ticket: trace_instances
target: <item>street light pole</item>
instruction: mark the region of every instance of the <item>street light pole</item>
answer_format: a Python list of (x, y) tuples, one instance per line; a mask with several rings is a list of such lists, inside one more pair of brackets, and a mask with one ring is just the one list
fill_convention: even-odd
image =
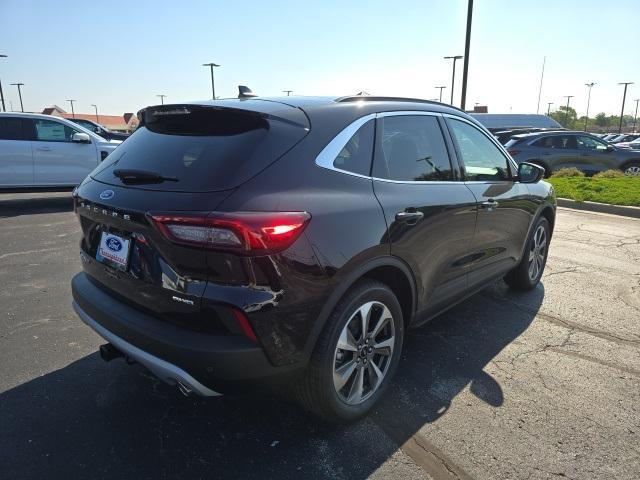
[(567, 97), (567, 102), (565, 114), (565, 126), (568, 126), (568, 119), (569, 105), (570, 99), (574, 97), (575, 96), (565, 96), (566, 99)]
[(451, 101), (450, 103), (453, 107), (454, 91), (455, 79), (456, 61), (463, 58), (460, 54), (455, 56), (445, 56), (444, 59), (452, 59), (453, 61), (452, 77), (451, 94)]
[(290, 96), (290, 93), (292, 93), (292, 90), (283, 90), (282, 92), (287, 94), (287, 96)]
[(540, 103), (542, 87), (543, 83), (544, 73), (546, 61), (546, 56), (544, 56), (543, 59), (542, 71), (541, 76), (539, 90), (537, 109), (536, 113), (538, 114), (539, 112)]
[[(0, 98), (2, 106), (2, 111), (6, 112), (5, 102), (3, 94), (1, 80), (0, 82)], [(1, 54), (0, 53), (0, 58), (7, 58), (7, 55)]]
[(597, 83), (593, 82), (590, 82), (592, 83), (586, 83), (585, 86), (587, 86), (589, 90), (588, 91), (588, 97), (586, 113), (584, 131), (587, 132), (588, 121), (589, 117), (588, 118), (589, 113), (590, 99), (591, 91), (592, 87)]
[(72, 113), (72, 118), (75, 118), (75, 114), (74, 109), (73, 102), (78, 101), (74, 99), (67, 99), (66, 101), (70, 102)]
[(97, 105), (93, 104), (90, 105), (93, 106), (95, 110), (96, 119), (96, 123), (99, 123), (99, 117), (98, 112)]
[(620, 119), (619, 126), (619, 132), (617, 133), (622, 133), (622, 125), (623, 121), (624, 109), (626, 98), (626, 94), (628, 85), (635, 83), (633, 82), (622, 82), (618, 84), (620, 85), (624, 85), (624, 89)]
[(634, 119), (633, 129), (633, 133), (636, 133), (636, 125), (638, 109), (638, 104), (640, 100), (640, 99), (635, 99), (636, 105)]
[(552, 102), (548, 102), (548, 107), (547, 116), (551, 115), (550, 114), (550, 109), (551, 105), (555, 104)]
[(435, 88), (440, 90), (439, 95), (439, 102), (442, 102), (442, 98), (443, 90), (444, 88), (445, 90), (446, 86), (436, 86)]
[(21, 95), (21, 86), (24, 86), (24, 83), (14, 83), (10, 84), (13, 85), (17, 86), (18, 90), (21, 108), (21, 111), (24, 112), (22, 96)]
[(164, 105), (164, 98), (167, 96), (163, 94), (158, 94), (160, 95), (155, 95), (161, 99), (161, 105)]
[(465, 52), (464, 56), (463, 69), (462, 89), (461, 102), (461, 109), (465, 111), (466, 103), (467, 85), (468, 71), (468, 67), (470, 51), (470, 41), (472, 21), (473, 5), (473, 0), (468, 0), (467, 22), (466, 27)]
[(213, 68), (216, 67), (220, 67), (220, 65), (212, 62), (210, 63), (203, 64), (203, 66), (207, 66), (210, 67), (211, 80), (212, 92), (212, 97), (214, 101), (216, 98), (215, 94), (214, 75)]

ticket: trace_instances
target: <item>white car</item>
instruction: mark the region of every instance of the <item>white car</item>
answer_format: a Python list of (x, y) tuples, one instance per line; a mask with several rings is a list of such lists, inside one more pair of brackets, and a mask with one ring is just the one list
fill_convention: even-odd
[(59, 187), (72, 187), (77, 185), (110, 153), (122, 142), (108, 141), (88, 130), (65, 119), (41, 114), (12, 113), (0, 113), (0, 188)]

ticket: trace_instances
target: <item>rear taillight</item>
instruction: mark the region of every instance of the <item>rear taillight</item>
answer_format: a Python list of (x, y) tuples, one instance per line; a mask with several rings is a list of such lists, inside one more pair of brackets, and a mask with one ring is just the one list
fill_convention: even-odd
[(290, 246), (301, 234), (312, 216), (306, 212), (218, 212), (199, 214), (188, 214), (172, 213), (150, 213), (151, 218), (159, 230), (172, 242), (203, 247), (208, 249), (232, 251), (245, 255), (261, 255), (280, 252)]
[(512, 157), (515, 156), (520, 153), (520, 150), (519, 150), (512, 148), (510, 149), (507, 150), (507, 151)]

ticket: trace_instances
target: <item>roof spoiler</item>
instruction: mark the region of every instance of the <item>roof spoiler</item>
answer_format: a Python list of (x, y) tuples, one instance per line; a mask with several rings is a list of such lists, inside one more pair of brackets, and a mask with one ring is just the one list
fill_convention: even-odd
[(251, 98), (259, 96), (253, 92), (249, 87), (241, 85), (239, 85), (238, 88), (239, 93), (238, 94), (238, 98), (240, 99), (244, 99)]

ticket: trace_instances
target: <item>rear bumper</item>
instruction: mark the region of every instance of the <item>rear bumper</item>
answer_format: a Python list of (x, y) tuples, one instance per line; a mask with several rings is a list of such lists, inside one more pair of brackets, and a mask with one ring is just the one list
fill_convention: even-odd
[(210, 396), (248, 385), (269, 385), (287, 380), (301, 370), (302, 366), (288, 367), (275, 367), (269, 361), (260, 346), (241, 336), (219, 336), (187, 330), (168, 323), (133, 308), (114, 298), (93, 283), (85, 273), (79, 273), (72, 279), (73, 307), (83, 321), (122, 352), (145, 366), (162, 380), (173, 384), (180, 383), (199, 395)]
[(212, 390), (202, 384), (181, 368), (149, 353), (142, 350), (119, 337), (103, 327), (91, 317), (74, 301), (73, 308), (84, 323), (85, 323), (125, 355), (143, 365), (160, 379), (170, 384), (180, 384), (201, 396), (217, 396), (221, 394)]

